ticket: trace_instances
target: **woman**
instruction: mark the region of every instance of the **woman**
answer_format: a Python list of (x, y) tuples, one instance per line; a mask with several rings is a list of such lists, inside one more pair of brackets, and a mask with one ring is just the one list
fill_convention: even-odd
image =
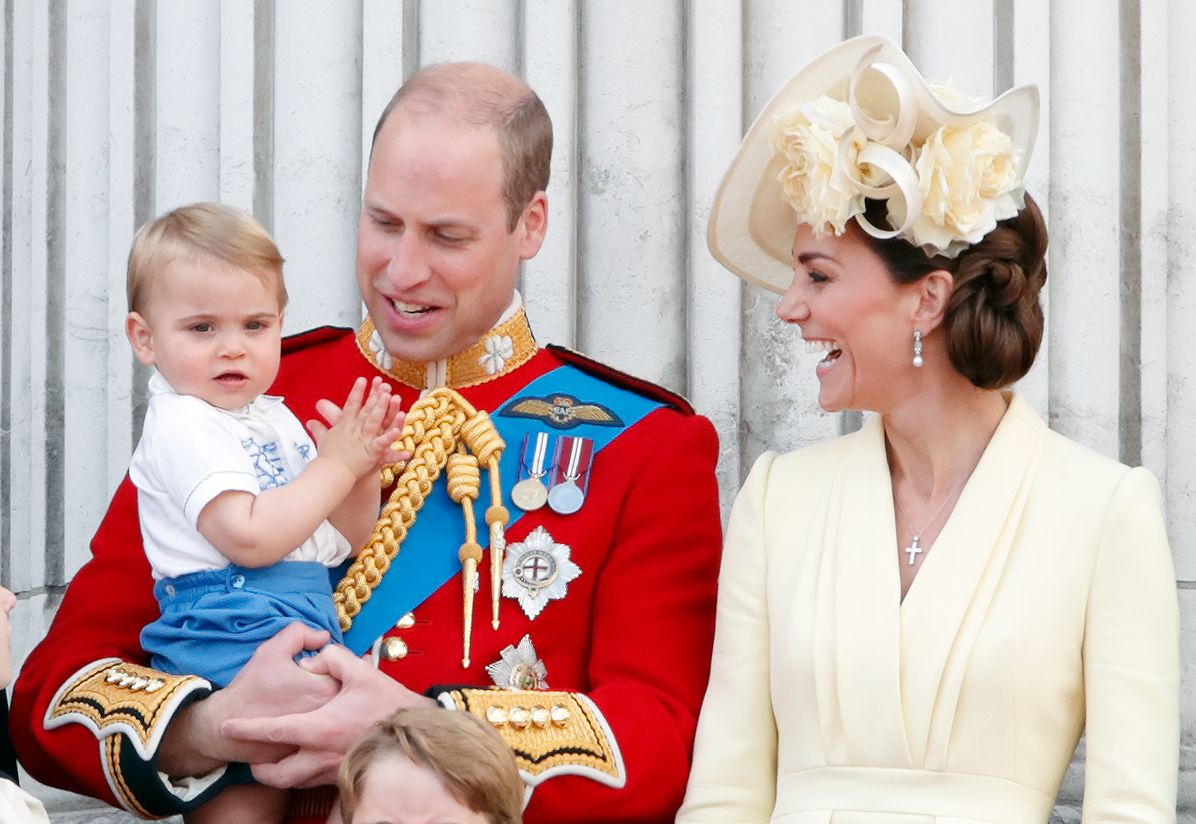
[(876, 37), (843, 43), (798, 74), (765, 108), (726, 174), (712, 213), (709, 239), (714, 256), (742, 278), (784, 294), (777, 310), (823, 358), (816, 368), (822, 408), (877, 411), (857, 433), (785, 455), (762, 455), (737, 499), (726, 538), (712, 676), (699, 724), (693, 772), (678, 822), (820, 824), (1046, 822), (1079, 734), (1087, 729), (1084, 821), (1174, 822), (1178, 755), (1178, 622), (1174, 577), (1155, 478), (1102, 457), (1052, 432), (1008, 386), (1030, 369), (1044, 329), (1038, 294), (1045, 280), (1046, 226), (1021, 184), (1036, 129), (1037, 95), (1033, 87), (1013, 90), (987, 106), (927, 84), (897, 47)]
[[(38, 824), (49, 821), (44, 807), (41, 802), (23, 791), (17, 786), (10, 775), (0, 770), (0, 821), (4, 824)], [(0, 692), (12, 681), (12, 672), (10, 643), (11, 627), (9, 615), (16, 602), (15, 594), (0, 585)], [(4, 722), (3, 735), (5, 749), (7, 745), (7, 704), (0, 693), (3, 708), (2, 715)]]

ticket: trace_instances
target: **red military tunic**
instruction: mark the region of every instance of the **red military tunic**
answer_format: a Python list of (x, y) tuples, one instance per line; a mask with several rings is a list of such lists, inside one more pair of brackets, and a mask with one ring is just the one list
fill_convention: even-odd
[[(490, 628), (489, 558), (483, 558), (474, 612), (470, 668), (462, 668), (462, 590), (459, 576), (448, 581), (387, 632), (379, 667), (416, 692), (446, 684), (490, 685), (485, 666), (498, 660), (502, 649), (529, 635), (546, 670), (549, 688), (585, 694), (621, 758), (623, 787), (610, 787), (580, 769), (562, 769), (536, 788), (526, 814), (526, 822), (671, 822), (685, 790), (696, 718), (708, 675), (721, 532), (715, 478), (717, 442), (712, 426), (674, 395), (563, 351), (535, 348), (520, 311), (529, 349), (522, 357), (517, 334), (514, 356), (498, 373), (458, 390), (476, 409), (492, 411), (519, 394), (528, 383), (569, 361), (602, 379), (665, 403), (628, 427), (594, 457), (585, 505), (574, 515), (560, 515), (546, 508), (523, 514), (508, 530), (507, 542), (514, 545), (539, 526), (571, 549), (571, 559), (582, 570), (562, 599), (551, 601), (531, 620), (512, 597), (501, 598), (501, 629)], [(14, 689), (12, 735), (22, 762), (38, 780), (105, 800), (147, 817), (174, 814), (185, 807), (164, 789), (153, 768), (153, 751), (173, 711), (208, 692), (201, 679), (149, 678), (149, 695), (144, 670), (127, 667), (127, 676), (113, 684), (113, 666), (146, 664), (137, 640), (142, 627), (158, 616), (150, 572), (141, 547), (134, 489), (126, 477), (92, 543), (93, 556), (72, 581), (46, 639), (31, 654)], [(289, 339), (274, 388), (302, 421), (313, 417), (318, 398), (343, 399), (356, 376), (383, 374), (409, 408), (420, 390), (393, 378), (412, 364), (382, 364), (350, 330), (323, 328)], [(509, 444), (502, 461), (519, 461), (520, 444)], [(470, 702), (468, 694), (453, 692), (458, 707)], [(131, 742), (138, 736), (145, 758)]]

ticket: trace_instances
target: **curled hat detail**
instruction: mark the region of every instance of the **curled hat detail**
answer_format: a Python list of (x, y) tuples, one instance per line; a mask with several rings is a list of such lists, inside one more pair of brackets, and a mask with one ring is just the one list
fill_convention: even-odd
[[(798, 222), (808, 224), (817, 236), (841, 235), (853, 218), (868, 234), (878, 238), (901, 237), (932, 255), (955, 256), (984, 237), (1000, 221), (1014, 216), (1024, 205), (1024, 175), (1037, 129), (1038, 92), (1032, 85), (1011, 90), (990, 103), (926, 81), (899, 48), (880, 37), (861, 37), (845, 42), (811, 63), (774, 96), (749, 130), (716, 195), (708, 231), (710, 250), (722, 264), (748, 281), (781, 293), (793, 277), (789, 248)], [(864, 214), (868, 199), (885, 201), (889, 226), (874, 226)]]

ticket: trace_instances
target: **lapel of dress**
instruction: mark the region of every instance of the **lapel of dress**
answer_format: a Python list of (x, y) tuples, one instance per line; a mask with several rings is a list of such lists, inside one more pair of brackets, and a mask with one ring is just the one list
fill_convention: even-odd
[(893, 506), (883, 431), (879, 417), (873, 417), (856, 435), (848, 436), (835, 496), (837, 534), (828, 530), (828, 537), (835, 542), (828, 553), (833, 560), (833, 584), (823, 587), (821, 595), (833, 595), (833, 607), (824, 613), (834, 626), (833, 644), (827, 644), (820, 657), (823, 668), (833, 673), (845, 757), (854, 765), (909, 765), (909, 752), (903, 720), (900, 687), (900, 582), (896, 562)]
[(1048, 428), (1019, 396), (1015, 396), (918, 574), (901, 607), (902, 692), (911, 756), (916, 766), (941, 768), (969, 656), (1005, 567), (1016, 534)]

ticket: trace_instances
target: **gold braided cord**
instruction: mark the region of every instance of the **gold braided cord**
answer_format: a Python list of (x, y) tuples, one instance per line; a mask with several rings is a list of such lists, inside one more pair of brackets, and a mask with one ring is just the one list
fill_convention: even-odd
[(480, 494), (480, 465), (485, 465), (491, 474), (492, 505), (487, 509), (486, 520), (494, 539), (496, 522), (501, 545), (501, 527), (507, 522), (507, 512), (502, 503), (499, 463), (505, 444), (485, 411), (480, 412), (456, 391), (442, 387), (430, 392), (410, 407), (396, 449), (410, 453), (409, 460), (385, 466), (379, 475), (383, 486), (395, 485), (370, 538), (335, 589), (333, 597), (342, 631), (347, 631), (384, 576), (440, 474), (448, 466), (449, 493), (453, 500), (461, 504), (466, 516), (466, 540), (461, 552), (463, 564), (469, 555), (474, 569), (481, 551), (476, 541), (476, 529), (472, 503)]
[[(509, 512), (502, 504), (501, 476), (499, 470), (499, 462), (505, 445), (485, 412), (480, 412), (463, 425), (461, 433), (480, 464), (485, 464), (489, 472), (492, 505), (486, 510), (485, 518), (490, 534), (491, 565), (492, 629), (499, 629), (498, 613), (501, 590), (501, 580), (505, 547), (504, 530), (509, 520)], [(472, 507), (467, 515), (468, 523), (472, 524)], [(471, 623), (472, 612), (468, 618)]]
[(477, 568), (482, 556), (482, 550), (476, 539), (476, 522), (473, 505), (480, 492), (480, 471), (477, 457), (467, 452), (464, 443), (458, 443), (457, 452), (449, 456), (447, 467), (448, 494), (452, 500), (462, 506), (465, 525), (465, 539), (460, 548), (458, 555), (462, 568), (463, 610), (463, 644), (462, 667), (467, 668), (470, 662), (470, 655), (474, 596), (477, 583)]

